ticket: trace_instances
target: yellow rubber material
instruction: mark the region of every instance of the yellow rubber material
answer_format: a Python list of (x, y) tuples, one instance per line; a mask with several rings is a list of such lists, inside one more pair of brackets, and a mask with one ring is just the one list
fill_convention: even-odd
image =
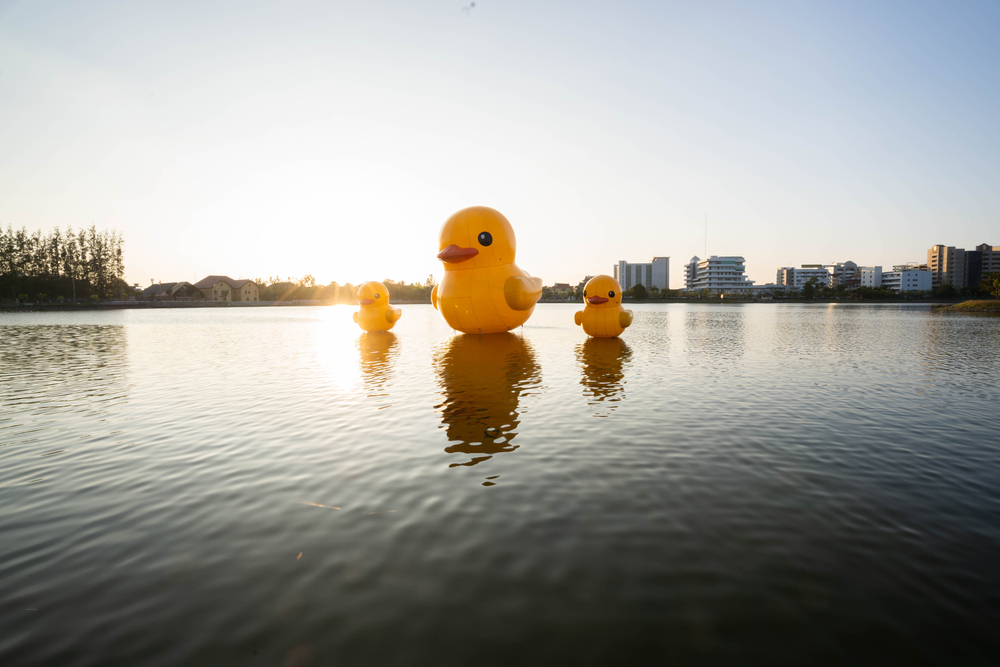
[[(576, 325), (582, 325), (584, 332), (589, 336), (600, 338), (610, 338), (619, 336), (632, 322), (632, 312), (621, 307), (622, 293), (620, 284), (613, 277), (605, 275), (597, 275), (588, 282), (584, 290), (584, 310), (576, 313), (574, 318)], [(587, 300), (592, 297), (607, 299), (602, 303), (593, 303)]]
[(529, 275), (515, 264), (516, 241), (513, 229), (508, 220), (496, 210), (486, 207), (471, 207), (455, 213), (443, 225), (439, 234), (439, 258), (445, 262), (445, 275), (432, 292), (432, 302), (453, 329), (470, 334), (486, 334), (506, 332), (522, 325), (530, 317), (541, 294), (542, 280)]
[[(364, 330), (368, 332), (376, 332), (387, 331), (393, 328), (401, 316), (401, 309), (392, 307), (389, 303), (389, 292), (381, 282), (370, 281), (360, 286), (358, 290), (358, 298), (360, 309), (354, 314), (353, 319)], [(362, 304), (362, 299), (367, 302)]]

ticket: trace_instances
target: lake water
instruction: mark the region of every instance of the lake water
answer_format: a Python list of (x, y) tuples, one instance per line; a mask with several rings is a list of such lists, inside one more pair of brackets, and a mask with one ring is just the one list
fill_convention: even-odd
[(620, 340), (588, 340), (573, 322), (576, 305), (542, 304), (518, 335), (456, 336), (430, 306), (406, 306), (393, 334), (365, 337), (351, 320), (352, 307), (207, 309), (0, 315), (0, 665), (307, 665), (632, 664), (656, 659), (681, 663), (989, 664), (1000, 660), (1000, 318), (937, 314), (922, 306), (800, 305), (635, 305), (635, 323)]

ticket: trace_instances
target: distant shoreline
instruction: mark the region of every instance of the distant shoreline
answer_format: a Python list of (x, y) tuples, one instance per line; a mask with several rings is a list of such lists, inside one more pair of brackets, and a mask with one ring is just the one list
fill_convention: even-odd
[[(343, 305), (357, 308), (357, 304), (313, 301), (243, 302), (209, 302), (123, 302), (62, 304), (54, 303), (44, 304), (6, 305), (0, 306), (0, 313), (27, 312), (69, 312), (84, 311), (182, 309), (203, 308), (255, 308), (328, 306)], [(962, 304), (974, 302), (931, 300), (910, 301), (895, 299), (882, 300), (818, 299), (809, 300), (799, 299), (762, 300), (758, 299), (693, 299), (671, 298), (665, 299), (631, 300), (622, 302), (626, 308), (629, 304), (682, 303), (707, 305), (797, 303), (828, 304), (924, 304), (956, 311), (975, 312), (989, 312), (980, 307), (962, 308)], [(553, 304), (563, 304), (582, 307), (582, 301), (543, 299), (538, 303)], [(395, 301), (393, 305), (430, 305), (430, 300)]]
[(243, 302), (215, 302), (211, 301), (193, 302), (121, 302), (61, 304), (55, 303), (42, 304), (8, 305), (0, 306), (0, 312), (46, 312), (51, 311), (66, 312), (102, 310), (132, 310), (212, 308), (254, 308), (353, 305), (357, 304), (343, 304), (320, 301)]
[[(626, 307), (630, 304), (681, 303), (711, 305), (723, 305), (736, 303), (743, 304), (778, 304), (791, 303), (814, 304), (891, 304), (912, 303), (938, 306), (963, 303), (961, 300), (951, 300), (929, 299), (924, 300), (884, 299), (863, 300), (847, 299), (742, 299), (738, 298), (712, 299), (667, 298), (662, 299), (622, 300), (622, 306)], [(561, 303), (582, 306), (582, 301), (543, 300), (538, 303)]]

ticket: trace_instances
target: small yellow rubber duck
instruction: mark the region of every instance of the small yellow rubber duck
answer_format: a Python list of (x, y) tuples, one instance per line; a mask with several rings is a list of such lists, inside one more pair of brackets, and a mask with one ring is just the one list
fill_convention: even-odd
[(358, 292), (359, 311), (353, 314), (353, 320), (364, 330), (369, 332), (389, 331), (401, 317), (401, 309), (390, 306), (389, 301), (389, 294), (387, 288), (381, 282), (369, 281), (359, 287)]
[(617, 280), (608, 275), (598, 275), (591, 279), (584, 288), (585, 309), (575, 313), (575, 323), (582, 326), (587, 335), (599, 338), (610, 338), (619, 336), (633, 321), (632, 312), (621, 307), (621, 287)]
[(453, 329), (470, 334), (486, 334), (506, 332), (520, 326), (530, 317), (542, 291), (542, 280), (531, 276), (515, 264), (516, 241), (512, 226), (501, 213), (489, 207), (470, 207), (457, 212), (446, 221), (440, 230), (438, 259), (445, 263), (445, 273), (440, 284), (432, 290), (432, 302)]

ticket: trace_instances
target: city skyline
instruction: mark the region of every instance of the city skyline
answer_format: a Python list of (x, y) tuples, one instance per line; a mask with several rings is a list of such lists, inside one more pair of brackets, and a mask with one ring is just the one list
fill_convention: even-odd
[(435, 256), (437, 231), (449, 214), (474, 203), (495, 207), (510, 219), (518, 236), (518, 264), (549, 284), (603, 271), (620, 258), (645, 262), (652, 250), (675, 258), (669, 283), (683, 284), (683, 265), (691, 256), (743, 255), (749, 279), (766, 284), (778, 266), (851, 260), (861, 265), (922, 261), (928, 245), (942, 243), (968, 248), (991, 240), (1000, 207), (1000, 139), (994, 121), (1000, 102), (1000, 47), (992, 37), (1000, 25), (1000, 7), (986, 3), (957, 6), (826, 6), (639, 3), (635, 5), (480, 3), (468, 14), (451, 2), (360, 5), (220, 3), (204, 8), (157, 2), (134, 6), (100, 3), (9, 3), (0, 8), (0, 82), (7, 94), (0, 112), (0, 224), (32, 230), (96, 225), (124, 233), (128, 281), (192, 280), (219, 270), (245, 276), (314, 274), (320, 282), (357, 282), (389, 276), (414, 282), (443, 272)]

